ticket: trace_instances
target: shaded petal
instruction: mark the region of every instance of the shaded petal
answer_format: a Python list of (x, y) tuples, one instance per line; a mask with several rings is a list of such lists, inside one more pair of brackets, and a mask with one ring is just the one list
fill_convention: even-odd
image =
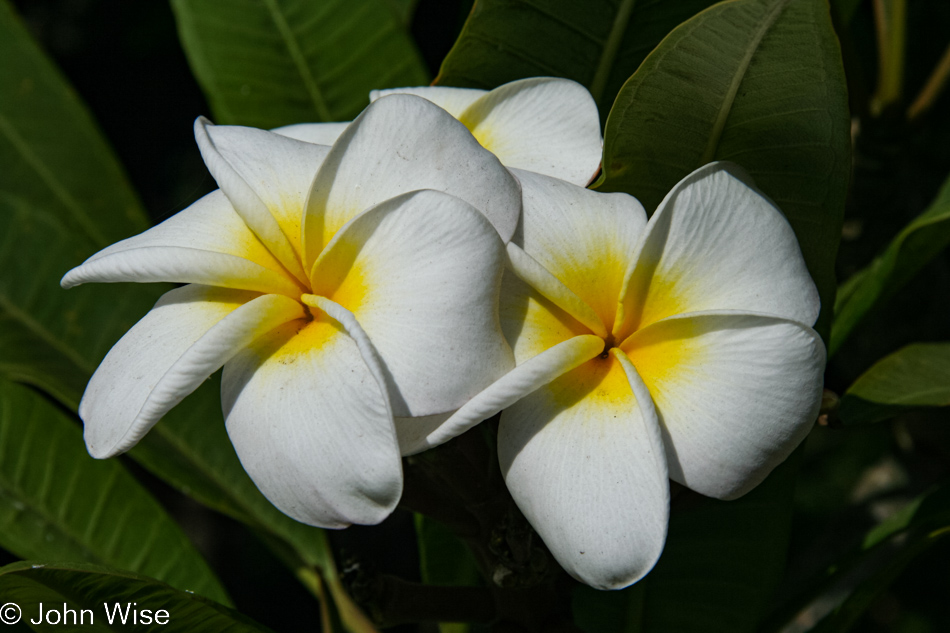
[(712, 163), (695, 171), (675, 186), (662, 202), (648, 224), (636, 265), (628, 274), (627, 288), (624, 298), (624, 327), (614, 331), (627, 333), (671, 315), (710, 310), (728, 310), (765, 313), (810, 324), (815, 322), (819, 309), (818, 294), (804, 262), (795, 234), (782, 214), (770, 201), (748, 184), (748, 178), (737, 166), (726, 163)]
[(394, 418), (395, 429), (399, 444), (401, 455), (406, 456), (413, 455), (432, 447), (426, 442), (426, 437), (440, 426), (455, 413), (451, 411), (427, 416), (413, 417), (398, 417)]
[(60, 284), (66, 288), (89, 282), (164, 282), (193, 283), (298, 296), (303, 289), (260, 242), (234, 211), (223, 192), (214, 191), (154, 228), (103, 249), (66, 274)]
[(630, 364), (617, 349), (606, 358), (595, 358), (514, 404), (503, 413), (499, 428), (499, 460), (507, 485), (516, 503), (561, 565), (570, 575), (595, 588), (614, 589), (630, 585), (645, 575), (657, 561), (665, 542), (669, 509), (669, 490), (663, 449), (650, 396)]
[(313, 268), (313, 294), (328, 297), (352, 312), (380, 354), (390, 387), (391, 403), (397, 416), (420, 416), (452, 411), (515, 365), (498, 320), (497, 301), (504, 259), (503, 243), (485, 217), (463, 200), (436, 191), (424, 190), (391, 198), (352, 220), (336, 234)]
[(393, 94), (409, 94), (421, 97), (441, 107), (454, 117), (459, 118), (464, 111), (474, 102), (489, 92), (479, 89), (432, 86), (430, 87), (416, 87), (375, 90), (370, 91), (370, 101), (375, 101), (381, 97)]
[(507, 166), (533, 171), (584, 186), (594, 178), (601, 162), (602, 144), (599, 113), (595, 102), (585, 87), (573, 81), (559, 78), (530, 78), (512, 82), (496, 88), (473, 103), (458, 117), (485, 148), (491, 151)]
[(802, 442), (818, 416), (826, 349), (815, 332), (803, 324), (769, 316), (734, 313), (686, 314), (656, 323), (634, 334), (623, 346), (653, 396), (663, 430), (671, 478), (703, 494), (724, 499), (736, 498), (756, 486)]
[(519, 365), (466, 403), (454, 413), (441, 421), (434, 419), (425, 421), (430, 428), (426, 435), (416, 434), (403, 440), (403, 454), (415, 453), (441, 444), (459, 435), (569, 371), (601, 354), (605, 345), (601, 338), (591, 335), (581, 335), (560, 343)]
[(163, 415), (187, 396), (237, 352), (258, 337), (282, 323), (302, 317), (304, 313), (300, 304), (281, 295), (257, 295), (253, 293), (192, 285), (173, 290), (163, 295), (152, 310), (141, 320), (111, 349), (90, 380), (78, 411), (85, 424), (85, 438), (89, 453), (98, 458), (107, 457), (126, 451), (137, 443)]
[(273, 129), (272, 132), (286, 137), (310, 143), (327, 146), (327, 151), (351, 122), (333, 122), (331, 123), (304, 123), (285, 126)]
[(203, 159), (220, 187), (244, 221), (284, 265), (302, 281), (307, 278), (299, 260), (301, 228), (304, 206), (311, 182), (329, 151), (328, 147), (299, 141), (259, 129), (235, 126), (216, 126), (201, 117), (195, 122), (195, 134)]
[(402, 482), (401, 462), (391, 414), (369, 342), (353, 324), (352, 316), (330, 309), (349, 322), (349, 329), (321, 310), (314, 310), (313, 321), (299, 320), (280, 327), (260, 339), (225, 365), (222, 387), (222, 399), (229, 435), (243, 466), (260, 490), (278, 509), (295, 519), (315, 526), (339, 528), (351, 523), (376, 524), (390, 514), (401, 496)]
[(464, 126), (442, 109), (423, 99), (409, 95), (392, 95), (374, 102), (351, 124), (333, 147), (316, 177), (308, 201), (304, 236), (308, 263), (313, 262), (324, 246), (346, 222), (374, 205), (401, 194), (420, 189), (432, 189), (448, 193), (468, 202), (486, 216), (506, 242), (512, 236), (521, 208), (521, 190), (516, 180), (492, 154), (481, 148)]
[(605, 336), (613, 325), (626, 272), (635, 262), (635, 254), (646, 225), (646, 215), (642, 206), (634, 197), (621, 193), (604, 194), (588, 190), (557, 179), (515, 169), (523, 190), (523, 209), (522, 220), (512, 241), (521, 247), (595, 311), (606, 328)]

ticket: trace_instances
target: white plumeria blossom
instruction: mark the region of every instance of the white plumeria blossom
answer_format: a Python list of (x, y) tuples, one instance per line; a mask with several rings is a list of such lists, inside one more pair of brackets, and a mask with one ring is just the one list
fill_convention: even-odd
[(402, 471), (394, 416), (426, 416), (456, 409), (515, 365), (498, 320), (497, 299), (505, 260), (504, 243), (513, 233), (520, 211), (520, 187), (515, 178), (450, 115), (422, 98), (400, 94), (374, 103), (329, 147), (306, 143), (261, 130), (196, 122), (196, 137), (204, 159), (220, 188), (156, 227), (102, 250), (63, 277), (64, 288), (87, 282), (170, 281), (190, 284), (167, 293), (110, 351), (90, 381), (80, 405), (88, 451), (99, 459), (127, 451), (168, 411), (223, 365), (222, 400), (228, 433), (245, 469), (271, 502), (296, 520), (325, 527), (378, 523), (392, 511), (402, 492)]
[[(539, 173), (584, 186), (591, 182), (599, 170), (602, 152), (602, 141), (598, 109), (588, 90), (577, 82), (560, 78), (539, 77), (514, 81), (489, 91), (474, 89), (443, 87), (421, 87), (375, 90), (370, 93), (371, 101), (391, 94), (414, 94), (439, 105), (467, 127), (483, 147), (494, 153), (506, 166)], [(331, 144), (346, 128), (347, 123), (315, 123), (294, 125), (275, 129), (276, 133), (314, 143)]]
[(748, 184), (746, 176), (734, 166), (715, 162), (698, 170), (676, 185), (647, 223), (643, 207), (627, 194), (600, 194), (536, 174), (517, 171), (524, 191), (523, 221), (508, 248), (509, 264), (502, 287), (501, 323), (516, 355), (517, 367), (403, 449), (409, 453), (439, 444), (503, 409), (498, 436), (499, 462), (512, 497), (566, 571), (597, 589), (621, 588), (635, 582), (652, 569), (665, 543), (669, 509), (668, 477), (702, 494), (722, 499), (734, 499), (752, 489), (800, 443), (814, 423), (820, 404), (826, 348), (813, 329), (820, 303), (791, 227), (773, 204)]

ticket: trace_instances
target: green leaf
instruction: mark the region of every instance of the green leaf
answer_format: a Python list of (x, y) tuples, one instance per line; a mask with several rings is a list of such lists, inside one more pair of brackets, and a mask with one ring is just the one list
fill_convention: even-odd
[(220, 375), (216, 374), (165, 416), (129, 454), (133, 458), (155, 474), (194, 499), (251, 527), (284, 561), (322, 602), (325, 597), (323, 591), (325, 582), (334, 602), (334, 606), (347, 630), (358, 632), (374, 631), (369, 622), (345, 592), (340, 582), (325, 531), (297, 522), (279, 511), (261, 494), (242, 467), (226, 432), (220, 402)]
[(800, 448), (758, 487), (740, 499), (732, 501), (717, 501), (684, 491), (680, 498), (674, 498), (668, 537), (664, 551), (654, 570), (636, 585), (619, 592), (606, 593), (582, 590), (574, 595), (574, 606), (579, 625), (590, 633), (629, 633), (663, 631), (710, 633), (739, 633), (755, 631), (783, 573), (792, 513), (792, 498), (801, 452)]
[(919, 496), (902, 509), (869, 531), (858, 549), (835, 564), (833, 573), (812, 583), (813, 589), (800, 598), (797, 607), (782, 620), (769, 627), (768, 631), (784, 631), (790, 623), (814, 622), (813, 626), (807, 629), (796, 626), (795, 631), (818, 633), (843, 633), (851, 630), (874, 600), (902, 573), (907, 566), (941, 539), (950, 535), (950, 487), (943, 486)]
[(147, 221), (125, 176), (89, 114), (73, 90), (32, 40), (6, 0), (0, 1), (0, 109), (0, 190), (24, 199), (37, 206), (47, 209), (77, 237), (82, 236), (96, 249), (147, 228)]
[(581, 3), (570, 0), (478, 0), (456, 43), (445, 59), (436, 82), (440, 85), (489, 89), (516, 79), (538, 76), (556, 76), (572, 79), (588, 87), (604, 114), (622, 85), (666, 34), (681, 22), (713, 4), (716, 0), (593, 0)]
[(8, 327), (0, 337), (0, 371), (9, 377), (31, 383), (46, 389), (70, 408), (76, 409), (77, 387), (82, 388), (100, 360), (120, 336), (145, 314), (167, 287), (163, 285), (90, 285), (64, 291), (58, 284), (65, 272), (82, 261), (85, 245), (53, 215), (25, 201), (0, 194), (0, 310)]
[[(481, 575), (471, 551), (446, 527), (437, 521), (416, 513), (415, 524), (419, 550), (421, 578), (424, 583), (432, 585), (449, 586), (482, 586)], [(470, 629), (470, 625), (463, 623), (439, 623), (440, 633), (467, 633)]]
[[(196, 595), (178, 590), (148, 577), (92, 565), (22, 562), (0, 567), (0, 593), (5, 601), (17, 604), (21, 611), (23, 625), (39, 619), (39, 604), (43, 603), (44, 613), (59, 611), (69, 624), (76, 623), (75, 627), (45, 624), (27, 625), (34, 631), (76, 630), (87, 631), (157, 631), (188, 633), (264, 633), (270, 630), (236, 611)], [(156, 615), (163, 617), (158, 624), (145, 624), (143, 616), (146, 609), (153, 620)], [(128, 609), (129, 605), (138, 610), (137, 624), (133, 624), (133, 615)], [(125, 625), (114, 608), (120, 606), (126, 617)], [(64, 606), (76, 613), (63, 613)], [(45, 616), (49, 622), (58, 616)]]
[(914, 408), (950, 405), (950, 343), (914, 344), (905, 347), (879, 361), (855, 381), (842, 397), (838, 414), (845, 424), (860, 424), (881, 421)]
[(623, 191), (635, 195), (651, 213), (674, 184), (697, 168), (713, 160), (728, 160), (740, 164), (752, 175), (758, 187), (779, 205), (797, 234), (807, 264), (819, 290), (824, 309), (816, 328), (827, 339), (835, 290), (834, 265), (850, 168), (850, 128), (844, 72), (826, 0), (731, 0), (706, 10), (672, 31), (647, 58), (622, 89), (607, 120), (601, 191)]
[(831, 336), (830, 353), (833, 354), (848, 337), (859, 322), (872, 308), (888, 300), (909, 281), (932, 259), (950, 243), (950, 179), (948, 179), (935, 199), (926, 210), (903, 229), (871, 264), (854, 275), (840, 287), (835, 305), (835, 317)]
[(117, 460), (96, 461), (86, 453), (80, 430), (64, 413), (28, 388), (0, 379), (0, 545), (21, 558), (84, 561), (127, 569), (149, 575), (179, 587), (225, 602), (227, 595), (207, 565), (175, 523)]
[(370, 89), (428, 84), (428, 77), (420, 56), (405, 29), (406, 2), (390, 0), (331, 0), (323, 3), (306, 0), (172, 0), (180, 37), (193, 71), (208, 98), (217, 122), (272, 128), (293, 123), (350, 120), (366, 106)]

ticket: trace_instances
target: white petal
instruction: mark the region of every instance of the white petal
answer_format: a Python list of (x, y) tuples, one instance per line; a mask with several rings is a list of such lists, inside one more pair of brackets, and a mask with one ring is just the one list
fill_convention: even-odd
[(626, 272), (631, 265), (646, 225), (646, 215), (642, 206), (634, 197), (622, 193), (606, 194), (594, 192), (557, 179), (515, 169), (523, 188), (523, 216), (513, 240), (595, 311), (609, 332), (614, 322)]
[(816, 419), (821, 399), (825, 349), (815, 331), (800, 323), (767, 316), (731, 313), (683, 315), (656, 323), (634, 334), (623, 346), (653, 396), (663, 430), (671, 478), (703, 494), (724, 499), (736, 498), (759, 484), (773, 468), (782, 462), (808, 433)]
[(281, 295), (257, 295), (253, 293), (200, 286), (188, 286), (165, 293), (151, 311), (130, 330), (110, 351), (90, 380), (78, 411), (85, 424), (85, 438), (90, 454), (100, 458), (118, 454), (134, 446), (163, 415), (193, 391), (232, 356), (257, 337), (282, 323), (301, 317), (304, 313), (300, 304)]
[(591, 95), (581, 84), (561, 78), (529, 78), (508, 83), (493, 90), (473, 103), (458, 117), (485, 148), (493, 152), (507, 166), (536, 172), (585, 186), (595, 177), (601, 161), (602, 142), (598, 109)]
[(499, 460), (508, 487), (517, 504), (562, 567), (572, 576), (597, 589), (617, 589), (634, 583), (652, 569), (664, 546), (669, 512), (669, 491), (663, 450), (651, 399), (629, 363), (624, 363), (618, 349), (606, 358), (595, 358), (526, 397), (503, 412), (499, 429)]
[(439, 423), (435, 419), (427, 421), (435, 428), (429, 429), (426, 436), (415, 439), (410, 443), (407, 437), (403, 453), (418, 452), (441, 444), (457, 436), (571, 370), (599, 355), (603, 351), (604, 343), (601, 338), (591, 335), (581, 335), (556, 345), (519, 365), (466, 403), (453, 414)]
[(440, 108), (423, 99), (409, 95), (393, 95), (374, 102), (349, 127), (336, 143), (319, 171), (308, 199), (305, 238), (308, 263), (313, 262), (324, 246), (345, 223), (368, 208), (395, 196), (419, 189), (432, 189), (448, 193), (468, 202), (486, 216), (506, 242), (512, 236), (521, 208), (521, 191), (516, 179), (488, 152), (481, 148), (464, 126)]
[(663, 318), (677, 314), (710, 310), (728, 310), (765, 313), (810, 324), (814, 323), (819, 311), (818, 293), (805, 265), (795, 234), (782, 214), (769, 200), (743, 181), (748, 178), (736, 166), (726, 163), (712, 163), (697, 170), (676, 185), (660, 205), (648, 224), (635, 269), (628, 272), (627, 292), (623, 301), (625, 311), (623, 332), (627, 333)]
[(423, 416), (453, 410), (514, 366), (513, 356), (503, 336), (497, 314), (497, 301), (504, 259), (503, 245), (494, 229), (478, 211), (460, 199), (435, 191), (423, 190), (390, 199), (354, 219), (338, 232), (313, 268), (313, 294), (328, 297), (352, 312), (381, 355), (389, 383), (393, 409), (399, 416)]
[(271, 131), (282, 136), (310, 143), (328, 146), (328, 149), (340, 136), (349, 124), (349, 122), (335, 122), (331, 123), (304, 123), (285, 126), (273, 129)]
[(285, 325), (259, 339), (225, 366), (222, 387), (222, 399), (230, 437), (242, 464), (262, 493), (280, 510), (298, 521), (322, 527), (344, 527), (350, 523), (375, 524), (391, 514), (402, 492), (401, 462), (388, 402), (379, 381), (372, 354), (364, 356), (368, 342), (358, 330), (350, 330), (361, 343), (357, 344), (340, 323), (320, 310), (314, 310), (313, 321), (299, 320)]
[(301, 227), (304, 206), (311, 182), (329, 151), (328, 147), (302, 142), (259, 129), (234, 126), (215, 126), (200, 117), (195, 124), (195, 134), (203, 159), (220, 187), (244, 221), (284, 265), (290, 272), (304, 280), (305, 274), (299, 260)]
[(234, 211), (227, 199), (220, 191), (215, 191), (148, 231), (112, 245), (95, 254), (63, 277), (61, 284), (66, 288), (89, 282), (164, 282), (193, 283), (297, 296), (304, 290), (260, 242)]
[(370, 92), (370, 100), (375, 101), (381, 97), (393, 94), (410, 94), (424, 98), (449, 112), (453, 117), (458, 118), (475, 101), (487, 93), (487, 91), (479, 89), (433, 86), (431, 87), (420, 87), (400, 88), (381, 90), (374, 90)]

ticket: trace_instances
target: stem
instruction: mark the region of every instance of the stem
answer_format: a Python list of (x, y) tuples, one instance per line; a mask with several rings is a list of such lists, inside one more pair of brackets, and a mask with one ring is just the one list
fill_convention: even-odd
[(912, 122), (932, 107), (950, 77), (950, 46), (949, 44), (943, 55), (922, 89), (907, 111), (907, 119)]

